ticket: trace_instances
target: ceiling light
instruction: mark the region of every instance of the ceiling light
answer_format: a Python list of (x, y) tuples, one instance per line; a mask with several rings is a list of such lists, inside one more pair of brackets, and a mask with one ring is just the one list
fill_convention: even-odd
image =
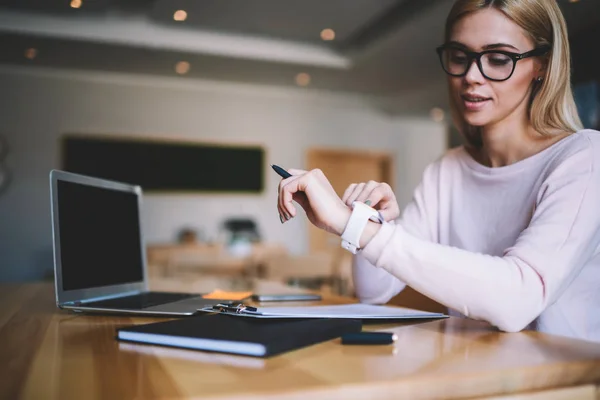
[(178, 74), (183, 75), (188, 73), (190, 69), (191, 66), (189, 62), (185, 61), (179, 61), (181, 62), (177, 62), (175, 66), (175, 72)]
[(298, 73), (295, 78), (295, 81), (298, 86), (302, 86), (303, 87), (309, 85), (311, 79), (309, 74), (305, 73)]
[(443, 121), (445, 117), (445, 113), (444, 110), (438, 107), (435, 107), (430, 110), (430, 116), (433, 121), (437, 122), (441, 122)]
[(79, 8), (82, 6), (82, 0), (72, 0), (70, 4), (71, 7), (74, 8), (78, 9)]
[(185, 21), (187, 18), (187, 12), (184, 10), (178, 10), (174, 13), (173, 18), (176, 21)]
[(328, 28), (322, 30), (320, 35), (322, 40), (326, 41), (330, 41), (335, 39), (335, 34), (334, 30)]
[(570, 3), (575, 3), (579, 1), (580, 0), (569, 0)]
[(29, 48), (25, 50), (24, 55), (27, 59), (32, 60), (36, 58), (38, 52), (37, 49), (33, 48)]

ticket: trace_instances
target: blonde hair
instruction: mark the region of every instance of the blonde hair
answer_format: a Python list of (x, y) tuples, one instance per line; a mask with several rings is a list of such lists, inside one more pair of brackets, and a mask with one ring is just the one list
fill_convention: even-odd
[[(550, 44), (550, 50), (546, 57), (546, 66), (544, 80), (533, 87), (529, 105), (529, 119), (534, 129), (545, 137), (560, 133), (573, 133), (583, 128), (573, 98), (570, 81), (570, 52), (566, 24), (558, 5), (555, 0), (457, 0), (451, 10), (446, 21), (445, 38), (448, 42), (453, 25), (467, 14), (486, 8), (494, 8), (500, 11), (522, 28), (534, 43), (535, 48)], [(456, 127), (464, 135), (468, 146), (481, 147), (480, 128), (466, 124), (459, 114), (451, 98), (451, 108)]]

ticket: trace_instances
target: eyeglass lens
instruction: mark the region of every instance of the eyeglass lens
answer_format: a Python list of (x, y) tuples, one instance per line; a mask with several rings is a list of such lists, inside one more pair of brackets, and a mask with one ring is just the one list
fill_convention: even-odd
[[(506, 55), (501, 53), (490, 52), (486, 53), (481, 56), (481, 67), (483, 75), (490, 79), (501, 80), (506, 79), (512, 74), (514, 61)], [(463, 51), (459, 49), (447, 48), (442, 51), (441, 57), (443, 66), (447, 73), (458, 76), (465, 74), (472, 64), (472, 59)]]

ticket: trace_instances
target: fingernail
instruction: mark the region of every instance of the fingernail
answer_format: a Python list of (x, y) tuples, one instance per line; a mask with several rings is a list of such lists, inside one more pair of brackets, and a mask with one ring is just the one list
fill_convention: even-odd
[(283, 224), (284, 223), (283, 218), (281, 214), (279, 214), (280, 222)]
[(366, 205), (370, 206), (371, 205), (371, 201), (370, 200), (366, 200), (365, 203)]

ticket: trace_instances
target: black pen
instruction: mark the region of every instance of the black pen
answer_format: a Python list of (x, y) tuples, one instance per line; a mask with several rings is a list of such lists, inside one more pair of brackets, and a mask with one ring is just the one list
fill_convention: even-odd
[(283, 179), (288, 178), (292, 176), (291, 174), (282, 168), (277, 165), (273, 164), (271, 164), (271, 166), (275, 172), (277, 172)]
[(358, 333), (350, 333), (342, 335), (341, 340), (342, 345), (343, 344), (370, 345), (385, 345), (394, 343), (397, 339), (397, 335), (395, 333), (387, 332), (360, 332)]

